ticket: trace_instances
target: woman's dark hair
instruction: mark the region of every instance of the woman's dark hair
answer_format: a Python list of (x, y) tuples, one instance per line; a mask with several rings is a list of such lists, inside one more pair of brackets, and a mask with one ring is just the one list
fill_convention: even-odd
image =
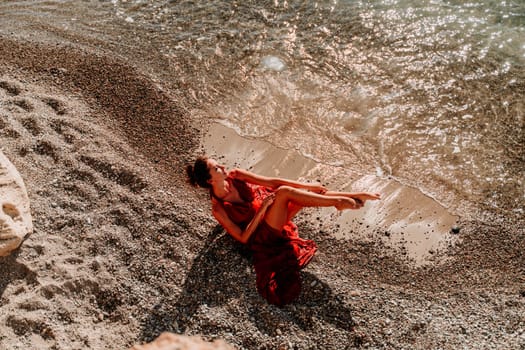
[(211, 177), (208, 168), (208, 158), (204, 156), (199, 156), (195, 161), (194, 165), (186, 165), (186, 171), (188, 178), (189, 183), (193, 186), (198, 186), (202, 188), (210, 188), (211, 185), (207, 182)]

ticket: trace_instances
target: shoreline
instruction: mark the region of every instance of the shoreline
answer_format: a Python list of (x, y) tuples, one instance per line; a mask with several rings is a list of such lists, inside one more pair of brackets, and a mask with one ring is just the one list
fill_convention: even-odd
[(303, 156), (296, 151), (277, 148), (265, 141), (249, 139), (239, 135), (232, 129), (217, 122), (211, 122), (202, 139), (200, 148), (207, 154), (220, 158), (229, 168), (238, 167), (251, 170), (260, 174), (313, 182), (317, 181), (323, 184), (330, 184), (330, 189), (348, 192), (370, 191), (382, 193), (383, 200), (368, 202), (363, 209), (355, 211), (347, 211), (339, 213), (329, 208), (307, 211), (325, 224), (323, 228), (334, 232), (334, 237), (340, 239), (353, 239), (361, 242), (380, 240), (385, 246), (386, 254), (404, 255), (407, 264), (418, 266), (430, 263), (429, 258), (433, 256), (432, 265), (448, 258), (437, 253), (454, 246), (460, 236), (451, 232), (460, 220), (459, 215), (454, 215), (433, 198), (425, 194), (418, 188), (407, 186), (389, 176), (378, 176), (374, 174), (363, 174), (347, 169), (320, 163)]
[[(31, 203), (34, 231), (14, 254), (0, 261), (0, 347), (12, 349), (68, 349), (97, 348), (120, 349), (154, 339), (163, 331), (202, 336), (209, 340), (221, 338), (240, 349), (283, 348), (341, 349), (347, 346), (368, 348), (403, 347), (452, 349), (466, 345), (481, 349), (496, 346), (517, 350), (525, 344), (523, 316), (525, 308), (525, 260), (522, 249), (525, 239), (520, 220), (483, 218), (461, 219), (460, 241), (447, 249), (448, 259), (442, 262), (433, 256), (426, 265), (413, 267), (396, 254), (385, 254), (387, 248), (382, 240), (334, 236), (343, 223), (331, 223), (310, 211), (296, 218), (302, 236), (316, 240), (320, 250), (303, 274), (303, 292), (297, 302), (282, 309), (266, 304), (255, 291), (254, 273), (247, 252), (219, 229), (208, 211), (208, 196), (187, 186), (180, 166), (193, 158), (200, 140), (186, 113), (174, 113), (170, 123), (162, 124), (165, 111), (176, 110), (178, 101), (135, 68), (97, 53), (22, 43), (0, 36), (0, 47), (9, 51), (9, 57), (0, 57), (1, 147), (24, 179)], [(298, 172), (313, 180), (332, 170), (314, 168), (296, 158), (293, 167), (286, 152), (277, 154), (280, 175), (296, 178)], [(256, 170), (272, 170), (271, 164), (256, 161), (272, 150), (259, 145), (227, 160), (243, 159)], [(146, 100), (127, 100), (126, 88), (148, 92)], [(349, 173), (345, 179), (358, 180), (363, 174)], [(41, 56), (56, 52), (53, 59)]]

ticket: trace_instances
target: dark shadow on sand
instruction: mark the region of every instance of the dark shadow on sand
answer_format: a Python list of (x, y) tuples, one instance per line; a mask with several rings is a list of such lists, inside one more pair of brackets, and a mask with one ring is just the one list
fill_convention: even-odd
[(10, 285), (13, 281), (18, 280), (26, 279), (30, 284), (36, 281), (36, 273), (32, 271), (25, 265), (16, 261), (20, 251), (18, 249), (10, 255), (5, 257), (0, 257), (0, 298), (2, 298), (6, 288)]
[[(209, 308), (225, 305), (233, 299), (239, 300), (241, 310), (245, 309), (245, 315), (234, 315), (240, 319), (250, 320), (261, 332), (272, 335), (281, 323), (293, 322), (303, 330), (312, 329), (317, 321), (331, 323), (334, 327), (350, 332), (354, 325), (349, 307), (331, 289), (328, 285), (309, 272), (302, 272), (303, 288), (300, 297), (293, 303), (282, 308), (270, 305), (257, 293), (255, 285), (255, 273), (251, 264), (251, 254), (245, 246), (237, 243), (224, 233), (221, 227), (217, 225), (207, 237), (204, 248), (194, 260), (192, 266), (187, 275), (181, 293), (172, 297), (166, 298), (154, 306), (142, 325), (141, 341), (151, 341), (164, 331), (168, 331), (180, 334), (191, 328), (198, 328), (200, 333), (205, 333), (209, 327), (209, 333), (216, 334), (223, 325), (201, 323), (195, 324), (207, 318), (197, 315)], [(224, 332), (229, 332), (225, 327)]]

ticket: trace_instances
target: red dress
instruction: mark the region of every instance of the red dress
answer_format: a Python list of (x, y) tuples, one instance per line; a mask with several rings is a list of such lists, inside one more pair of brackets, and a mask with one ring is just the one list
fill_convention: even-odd
[[(313, 257), (317, 249), (315, 241), (299, 238), (297, 226), (290, 221), (285, 225), (281, 231), (271, 227), (263, 220), (255, 230), (247, 244), (253, 255), (253, 262), (257, 276), (256, 283), (258, 292), (270, 303), (280, 306), (290, 303), (299, 296), (301, 288), (301, 282), (299, 270), (305, 267)], [(264, 198), (273, 191), (262, 186), (252, 185), (240, 180), (228, 178), (229, 182), (234, 185), (244, 202), (240, 203), (234, 203), (222, 200), (216, 197), (223, 205), (230, 219), (244, 230), (260, 207)]]

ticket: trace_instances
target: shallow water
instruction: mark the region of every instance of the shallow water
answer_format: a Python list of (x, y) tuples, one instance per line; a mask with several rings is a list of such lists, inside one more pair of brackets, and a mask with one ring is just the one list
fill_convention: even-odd
[(278, 148), (268, 142), (240, 137), (234, 130), (214, 122), (203, 139), (202, 146), (207, 154), (215, 154), (225, 156), (221, 160), (228, 167), (249, 168), (257, 173), (288, 178), (298, 178), (302, 180), (316, 180), (328, 184), (330, 188), (336, 188), (342, 191), (353, 192), (368, 191), (381, 194), (382, 198), (378, 201), (367, 201), (362, 209), (338, 212), (331, 208), (305, 208), (311, 223), (317, 223), (320, 230), (331, 232), (334, 237), (346, 240), (377, 242), (388, 248), (385, 252), (392, 252), (411, 264), (420, 265), (445, 261), (442, 252), (457, 243), (459, 236), (451, 230), (457, 225), (459, 218), (451, 213), (439, 203), (416, 188), (408, 186), (392, 178), (372, 174), (360, 176), (358, 172), (317, 162), (302, 155), (297, 151)]
[(213, 1), (197, 3), (190, 1), (114, 1), (108, 2), (17, 1), (0, 3), (0, 33), (89, 47), (127, 60), (155, 78), (160, 85), (170, 88), (185, 110), (197, 119), (215, 119), (244, 136), (269, 142), (283, 149), (294, 150), (319, 164), (351, 171), (360, 176), (371, 174), (391, 177), (422, 190), (458, 214), (472, 214), (482, 202), (508, 216), (522, 215), (525, 201), (524, 117), (525, 101), (525, 1), (486, 1), (480, 2), (387, 0), (379, 1), (325, 1), (311, 2), (277, 1), (249, 2)]

